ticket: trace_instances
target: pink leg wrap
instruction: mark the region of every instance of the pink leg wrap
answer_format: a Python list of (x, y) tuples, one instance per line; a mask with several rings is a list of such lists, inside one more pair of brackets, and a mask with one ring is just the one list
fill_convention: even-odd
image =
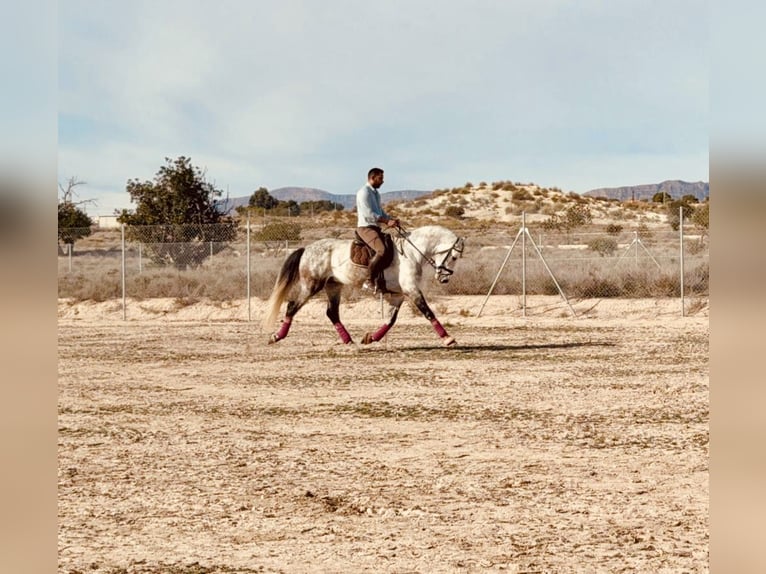
[(371, 340), (377, 342), (383, 338), (390, 328), (389, 324), (384, 324), (376, 331), (371, 335)]
[(446, 331), (438, 320), (438, 319), (435, 318), (431, 320), (431, 323), (438, 336), (441, 338), (448, 336), (447, 332)]
[(287, 335), (291, 326), (292, 319), (286, 317), (282, 322), (280, 328), (275, 334), (275, 339), (278, 340), (284, 339)]
[(346, 344), (350, 343), (352, 340), (350, 335), (342, 323), (338, 322), (339, 323), (334, 323), (334, 326), (343, 343)]

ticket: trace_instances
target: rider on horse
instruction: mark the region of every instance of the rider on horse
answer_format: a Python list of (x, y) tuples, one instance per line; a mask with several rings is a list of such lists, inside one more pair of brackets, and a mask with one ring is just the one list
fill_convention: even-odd
[(357, 191), (356, 202), (358, 218), (356, 231), (360, 238), (372, 249), (374, 253), (369, 262), (370, 278), (376, 292), (385, 292), (385, 280), (383, 274), (386, 256), (386, 245), (380, 225), (387, 227), (400, 227), (399, 220), (390, 216), (382, 209), (379, 190), (384, 180), (384, 171), (376, 167), (369, 170), (367, 184)]

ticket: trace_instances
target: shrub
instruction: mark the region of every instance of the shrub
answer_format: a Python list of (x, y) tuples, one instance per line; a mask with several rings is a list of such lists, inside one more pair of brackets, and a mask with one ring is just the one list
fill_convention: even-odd
[(571, 292), (575, 297), (590, 298), (617, 297), (624, 294), (615, 280), (608, 278), (596, 277), (592, 275), (585, 279), (571, 286)]
[(611, 237), (597, 237), (590, 240), (587, 245), (589, 249), (598, 253), (603, 257), (604, 256), (613, 254), (617, 248), (617, 241)]
[(703, 204), (696, 206), (692, 215), (691, 216), (691, 221), (697, 226), (706, 230), (709, 229), (709, 203), (703, 203)]
[(515, 189), (512, 193), (512, 199), (516, 201), (532, 200), (533, 198), (529, 191), (525, 189)]
[(266, 225), (254, 235), (254, 239), (261, 241), (296, 241), (301, 239), (301, 227), (299, 223), (283, 222), (273, 222)]

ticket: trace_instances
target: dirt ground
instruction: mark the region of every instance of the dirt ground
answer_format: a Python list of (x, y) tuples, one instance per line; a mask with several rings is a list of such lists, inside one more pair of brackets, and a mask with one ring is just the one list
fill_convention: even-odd
[[(535, 299), (527, 317), (520, 316), (518, 297), (493, 296), (479, 317), (475, 316), (483, 297), (442, 297), (431, 305), (459, 345), (444, 349), (427, 321), (406, 308), (385, 340), (372, 346), (341, 345), (318, 300), (299, 312), (288, 339), (270, 346), (256, 321), (246, 322), (246, 304), (180, 306), (174, 301), (134, 302), (125, 322), (118, 303), (59, 303), (59, 572), (67, 574), (313, 572), (708, 572), (708, 309), (681, 318), (678, 301), (579, 301), (576, 319), (553, 300)], [(382, 323), (378, 303), (369, 299), (342, 305), (343, 317), (355, 341)]]

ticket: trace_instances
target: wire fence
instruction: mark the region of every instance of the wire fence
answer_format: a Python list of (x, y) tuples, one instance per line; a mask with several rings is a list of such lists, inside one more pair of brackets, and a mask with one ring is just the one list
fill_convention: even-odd
[[(466, 239), (466, 249), (453, 277), (447, 285), (426, 281), (427, 295), (485, 295), (520, 295), (526, 315), (526, 295), (559, 295), (564, 305), (573, 300), (600, 298), (680, 298), (680, 313), (685, 314), (707, 300), (709, 279), (709, 236), (705, 231), (687, 225), (675, 230), (647, 228), (559, 232), (521, 223), (484, 225), (454, 219), (442, 223)], [(221, 225), (125, 226), (120, 228), (79, 230), (76, 243), (58, 245), (58, 297), (99, 301), (122, 299), (124, 317), (128, 301), (170, 297), (189, 302), (201, 300), (224, 301), (255, 298), (268, 299), (284, 257), (292, 250), (322, 237), (353, 238), (354, 224), (337, 225), (315, 218), (275, 218)], [(354, 297), (354, 290), (348, 287), (347, 296)]]

